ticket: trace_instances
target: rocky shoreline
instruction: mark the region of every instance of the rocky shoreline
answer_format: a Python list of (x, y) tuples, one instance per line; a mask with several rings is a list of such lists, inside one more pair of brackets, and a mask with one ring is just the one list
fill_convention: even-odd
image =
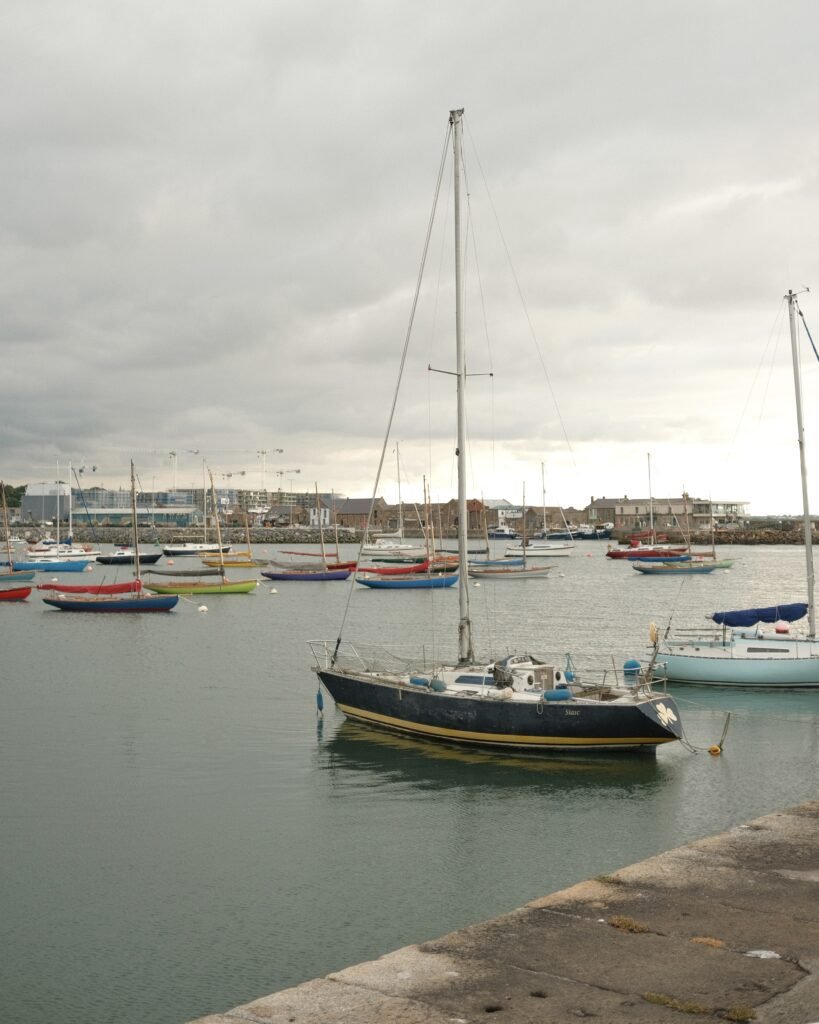
[[(792, 523), (786, 528), (779, 529), (771, 527), (731, 531), (718, 534), (714, 539), (715, 545), (804, 545), (804, 536), (801, 528), (794, 529)], [(321, 544), (319, 530), (302, 527), (253, 527), (250, 531), (251, 544)], [(127, 545), (132, 543), (131, 531), (126, 527), (74, 526), (73, 536), (76, 543)], [(170, 543), (203, 541), (202, 529), (148, 528), (140, 539), (140, 544), (161, 546)], [(242, 545), (246, 539), (245, 527), (222, 527), (223, 542), (235, 545)], [(616, 532), (609, 541), (588, 541), (591, 547), (626, 544), (627, 540), (625, 532), (621, 538)], [(361, 539), (361, 531), (346, 529), (339, 536), (340, 543), (358, 543)], [(711, 547), (711, 536), (706, 534), (695, 534), (691, 539), (692, 546), (699, 548)], [(666, 531), (667, 544), (686, 544), (689, 540), (678, 533)], [(24, 532), (27, 539), (35, 541), (45, 534), (43, 530), (31, 529)], [(335, 543), (335, 537), (325, 532), (325, 543), (332, 548)], [(454, 535), (444, 538), (447, 546), (454, 547), (456, 539)], [(470, 537), (470, 541), (483, 539), (477, 533)], [(422, 539), (419, 534), (414, 538), (408, 533), (408, 539)], [(212, 542), (215, 538), (212, 532), (209, 538)]]

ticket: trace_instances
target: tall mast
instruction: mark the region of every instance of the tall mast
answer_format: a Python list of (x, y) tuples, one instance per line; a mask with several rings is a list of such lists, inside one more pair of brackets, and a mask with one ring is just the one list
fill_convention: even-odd
[(814, 639), (816, 632), (814, 593), (814, 572), (812, 552), (812, 532), (808, 498), (807, 475), (802, 408), (802, 391), (798, 349), (797, 302), (795, 293), (789, 290), (786, 297), (788, 301), (791, 346), (796, 406), (798, 442), (799, 449), (803, 507), (803, 518), (806, 565), (809, 623), (809, 637)]
[(463, 108), (450, 111), (450, 121), (453, 131), (454, 220), (455, 236), (455, 308), (457, 396), (457, 450), (459, 589), (459, 663), (467, 663), (474, 660), (471, 624), (469, 617), (467, 582), (467, 539), (468, 531), (466, 489), (466, 452), (465, 448), (466, 432), (465, 403), (466, 367), (463, 319), (463, 282), (461, 208), (462, 164), (461, 158), (462, 148), (461, 141)]
[(331, 492), (331, 503), (330, 516), (332, 519), (334, 529), (335, 545), (335, 558), (337, 562), (341, 561), (339, 546), (339, 538), (338, 523), (336, 515), (336, 503), (333, 489)]
[(68, 468), (68, 521), (69, 523), (68, 544), (73, 544), (73, 513), (72, 490), (71, 480), (72, 474), (72, 463), (69, 459)]
[(212, 473), (209, 466), (207, 470), (210, 481), (210, 488), (215, 519), (219, 554), (220, 569), (222, 581), (225, 582), (225, 575), (224, 554), (222, 542), (221, 528), (219, 518), (215, 489)]
[(434, 553), (434, 534), (430, 511), (430, 503), (428, 496), (426, 476), (424, 474), (423, 479), (423, 497), (424, 517), (425, 523), (424, 528), (424, 532), (427, 566), (427, 571), (430, 571), (429, 561)]
[(547, 527), (546, 502), (545, 499), (545, 478), (544, 463), (541, 461), (542, 492), (542, 504), (543, 522), (542, 527), (543, 533), (543, 537), (546, 538), (548, 532)]
[(133, 459), (130, 463), (131, 504), (133, 527), (134, 570), (134, 576), (139, 581), (141, 580), (139, 552), (137, 513), (135, 483), (135, 473)]
[(523, 566), (525, 570), (527, 565), (526, 552), (527, 537), (526, 536), (526, 508), (525, 485), (524, 482), (522, 494), (522, 506), (521, 529), (522, 542), (521, 540)]
[(654, 524), (653, 505), (652, 487), (651, 480), (651, 460), (650, 453), (647, 453), (648, 467), (649, 504), (649, 510), (650, 530), (649, 543), (654, 544), (655, 540)]
[(2, 497), (2, 507), (3, 519), (9, 568), (10, 573), (14, 571), (14, 562), (10, 537), (6, 497), (4, 483), (0, 480), (0, 494)]
[(320, 544), (322, 563), (325, 571), (327, 571), (328, 567), (321, 514), (320, 502), (317, 482), (315, 482), (316, 508), (317, 523), (319, 532)]
[[(203, 498), (203, 542), (207, 543), (208, 539), (207, 518), (207, 494), (205, 478), (206, 466), (205, 460), (203, 457), (202, 464)], [(212, 476), (211, 478), (211, 487), (212, 485)]]
[(400, 460), (399, 451), (399, 444), (396, 440), (396, 463), (397, 473), (398, 495), (398, 530), (400, 539), (404, 539), (404, 529), (402, 503), (401, 490)]
[(60, 491), (61, 485), (59, 467), (59, 460), (57, 460), (57, 474), (56, 489), (57, 493), (56, 500), (56, 542), (59, 547), (60, 541)]

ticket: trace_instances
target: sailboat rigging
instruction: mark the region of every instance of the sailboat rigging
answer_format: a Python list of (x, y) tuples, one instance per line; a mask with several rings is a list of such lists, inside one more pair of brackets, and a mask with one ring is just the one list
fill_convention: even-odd
[(466, 360), (463, 318), (463, 284), (461, 207), (462, 186), (461, 145), (463, 109), (449, 112), (453, 159), (455, 252), (455, 327), (459, 574), (458, 656), (454, 663), (430, 663), (423, 653), (397, 671), (360, 646), (343, 640), (311, 642), (317, 677), (347, 718), (418, 737), (505, 749), (549, 750), (652, 749), (681, 737), (679, 714), (673, 699), (650, 690), (651, 672), (641, 673), (628, 662), (624, 679), (585, 684), (572, 670), (549, 664), (526, 653), (485, 660), (476, 660), (469, 606), (467, 570), (466, 429), (465, 406)]
[(683, 523), (676, 522), (688, 548), (686, 554), (670, 555), (664, 560), (661, 555), (654, 555), (644, 561), (638, 560), (631, 560), (632, 568), (644, 575), (661, 575), (672, 576), (709, 574), (717, 570), (728, 569), (733, 565), (733, 559), (717, 559), (712, 526), (711, 539), (711, 550), (706, 552), (696, 552), (692, 551), (690, 530), (686, 529), (687, 517), (687, 495), (683, 493)]
[(398, 529), (391, 533), (378, 533), (371, 542), (366, 536), (360, 548), (360, 554), (375, 560), (385, 560), (423, 558), (427, 551), (425, 545), (419, 545), (405, 539), (404, 532), (403, 507), (401, 493), (401, 478), (399, 444), (396, 442), (395, 452), (396, 456), (396, 467), (398, 491)]
[(225, 558), (225, 551), (220, 551), (217, 555), (209, 554), (201, 557), (202, 564), (208, 567), (251, 568), (261, 565), (267, 565), (266, 561), (257, 560), (253, 554), (251, 544), (248, 512), (244, 511), (243, 515), (245, 531), (246, 549), (242, 551), (230, 551), (229, 556)]
[[(218, 567), (212, 568), (204, 567), (195, 572), (195, 578), (187, 582), (180, 580), (168, 583), (157, 583), (152, 581), (144, 585), (156, 594), (198, 595), (222, 595), (244, 593), (250, 593), (257, 588), (256, 578), (241, 580), (230, 580), (226, 577), (224, 554), (230, 549), (230, 545), (224, 545), (222, 541), (221, 528), (212, 473), (209, 467), (207, 471), (210, 478), (210, 486), (217, 536), (216, 552), (219, 560)], [(155, 570), (147, 570), (152, 575), (169, 575), (167, 571)], [(202, 578), (215, 574), (221, 578), (217, 581), (210, 582)], [(186, 572), (171, 575), (188, 576)]]
[(527, 543), (526, 520), (526, 499), (524, 485), (521, 524), (521, 559), (507, 559), (506, 564), (478, 566), (471, 562), (468, 570), (469, 576), (473, 578), (511, 581), (546, 577), (551, 571), (553, 567), (549, 565), (540, 565), (534, 566), (527, 564), (527, 557), (531, 550)]
[[(718, 628), (706, 633), (700, 630), (679, 636), (670, 635), (670, 627), (661, 640), (656, 626), (652, 622), (649, 632), (658, 671), (674, 683), (785, 689), (819, 689), (819, 641), (816, 636), (815, 599), (812, 527), (809, 508), (797, 318), (805, 323), (796, 294), (790, 289), (784, 298), (787, 302), (801, 480), (807, 601), (725, 612), (715, 612), (710, 616)], [(808, 637), (793, 637), (783, 625), (765, 633), (759, 624), (792, 623), (808, 616)]]
[(134, 575), (133, 592), (121, 591), (114, 592), (109, 588), (98, 588), (94, 593), (71, 591), (60, 592), (53, 597), (43, 597), (43, 603), (62, 611), (77, 612), (112, 612), (121, 613), (170, 611), (178, 602), (178, 596), (159, 596), (147, 593), (143, 589), (140, 573), (140, 566), (134, 465), (132, 460), (130, 468), (132, 525), (134, 553)]
[[(162, 553), (167, 557), (191, 556), (195, 555), (212, 554), (217, 555), (229, 552), (231, 548), (230, 544), (223, 544), (217, 530), (219, 538), (216, 543), (208, 541), (208, 530), (207, 526), (208, 514), (208, 492), (205, 479), (206, 467), (204, 458), (202, 462), (203, 504), (203, 540), (199, 542), (172, 542), (163, 546)], [(218, 514), (215, 498), (212, 503), (213, 512), (218, 521)], [(212, 486), (212, 475), (211, 477), (211, 490)]]
[(440, 589), (452, 587), (457, 583), (457, 555), (434, 555), (434, 534), (429, 511), (426, 482), (424, 478), (424, 517), (426, 524), (424, 531), (424, 556), (422, 561), (385, 569), (376, 566), (360, 565), (354, 581), (370, 589), (383, 590), (426, 589)]
[[(137, 557), (136, 549), (132, 546), (123, 545), (117, 547), (113, 552), (105, 554), (98, 554), (96, 560), (99, 564), (108, 565), (121, 565), (134, 564)], [(140, 565), (152, 565), (157, 563), (162, 556), (162, 550), (148, 553), (140, 550), (138, 555)], [(84, 505), (86, 500), (80, 488)]]
[[(349, 566), (343, 566), (337, 563), (332, 565), (328, 561), (324, 536), (324, 531), (321, 519), (321, 506), (317, 482), (315, 486), (317, 523), (319, 531), (320, 551), (320, 565), (275, 565), (271, 564), (270, 568), (262, 570), (261, 575), (273, 581), (310, 582), (342, 581), (348, 578), (352, 570)], [(336, 534), (336, 553), (338, 556), (338, 542)]]
[[(508, 545), (505, 550), (505, 554), (510, 557), (567, 557), (571, 555), (575, 547), (573, 535), (569, 529), (561, 508), (565, 530), (550, 534), (547, 528), (545, 496), (545, 481), (544, 466), (541, 462), (542, 492), (542, 508), (543, 524), (541, 533), (543, 539), (532, 539), (527, 542), (525, 532), (522, 536), (520, 544)], [(525, 504), (523, 515), (525, 524)]]
[(32, 580), (34, 575), (34, 570), (24, 571), (15, 569), (10, 536), (5, 488), (4, 483), (0, 480), (0, 496), (2, 503), (3, 524), (8, 558), (8, 569), (0, 572), (0, 584), (12, 583), (16, 586), (0, 589), (0, 600), (12, 601), (25, 600), (31, 593), (31, 587), (22, 587), (16, 585)]

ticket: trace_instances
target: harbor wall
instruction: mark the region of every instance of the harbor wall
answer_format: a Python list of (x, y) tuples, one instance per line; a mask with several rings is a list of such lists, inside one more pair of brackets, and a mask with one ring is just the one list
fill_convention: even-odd
[[(804, 535), (802, 530), (765, 528), (733, 531), (716, 536), (715, 545), (804, 545)], [(249, 529), (252, 544), (320, 544), (319, 530), (306, 527), (256, 527)], [(132, 532), (128, 526), (94, 526), (74, 524), (73, 539), (79, 543), (116, 544), (131, 544)], [(140, 532), (140, 543), (161, 545), (173, 542), (201, 542), (203, 535), (202, 528), (141, 527)], [(233, 544), (243, 544), (247, 538), (244, 526), (222, 526), (223, 541)], [(615, 546), (626, 542), (626, 534), (621, 538), (615, 533), (609, 541), (598, 540), (586, 542), (591, 550), (605, 550), (608, 544)], [(340, 543), (358, 543), (362, 536), (362, 531), (345, 528), (339, 535)], [(711, 548), (711, 535), (697, 534), (689, 540), (693, 548)], [(666, 529), (665, 534), (669, 543), (688, 544), (689, 539)], [(47, 532), (43, 529), (27, 528), (24, 536), (36, 541)], [(452, 548), (458, 542), (454, 532), (445, 533), (442, 539)], [(325, 543), (334, 546), (336, 536), (326, 528), (324, 534)], [(419, 532), (406, 531), (407, 539), (424, 540)], [(481, 541), (483, 537), (478, 531), (469, 533), (470, 540)], [(209, 529), (209, 539), (215, 540), (215, 530)]]
[[(510, 913), (395, 952), (197, 1020), (194, 1024), (466, 1024), (491, 1018), (501, 1024), (548, 1024), (590, 1018), (609, 1024), (668, 1024), (682, 1020), (756, 1021), (760, 1024), (806, 1024), (819, 1021), (819, 800), (768, 815), (534, 901)], [(464, 884), (491, 885), (492, 864), (466, 871)]]

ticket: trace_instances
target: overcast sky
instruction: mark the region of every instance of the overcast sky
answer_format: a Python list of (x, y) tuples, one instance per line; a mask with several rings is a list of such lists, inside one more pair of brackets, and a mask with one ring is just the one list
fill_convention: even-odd
[[(0, 9), (0, 120), (3, 199), (0, 209), (0, 328), (4, 389), (0, 423), (1, 477), (13, 484), (53, 479), (69, 459), (107, 486), (125, 484), (132, 456), (144, 486), (197, 485), (205, 456), (219, 485), (279, 486), (370, 495), (393, 396), (450, 109), (463, 106), (470, 209), (468, 357), (469, 381), (470, 494), (541, 502), (582, 506), (593, 496), (647, 496), (649, 453), (653, 494), (746, 500), (757, 514), (800, 511), (799, 467), (784, 291), (812, 286), (801, 302), (808, 326), (819, 339), (819, 23), (814, 2), (506, 0), (502, 3), (266, 0), (148, 2), (6, 0)], [(395, 441), (400, 443), (402, 497), (418, 497), (425, 474), (436, 501), (455, 492), (453, 379), (426, 371), (454, 367), (450, 235), (451, 189), (446, 177), (436, 226), (380, 493), (396, 500)], [(811, 504), (819, 513), (819, 364), (807, 351), (803, 366)]]

